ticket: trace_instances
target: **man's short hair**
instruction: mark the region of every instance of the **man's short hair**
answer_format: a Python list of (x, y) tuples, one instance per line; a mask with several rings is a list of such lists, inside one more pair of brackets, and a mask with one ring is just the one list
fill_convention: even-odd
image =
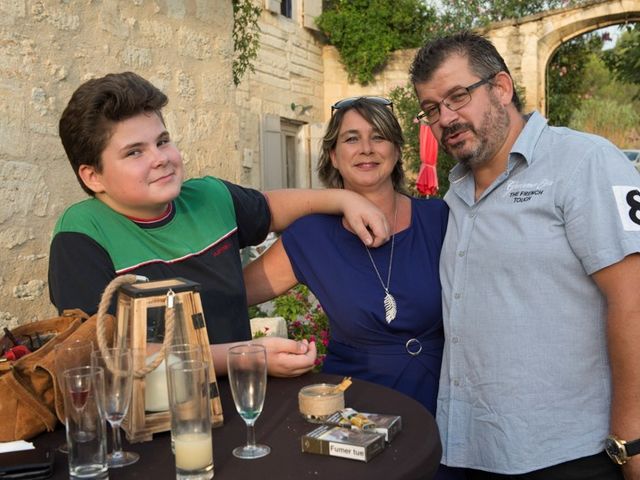
[[(417, 53), (410, 68), (410, 78), (414, 86), (418, 83), (426, 82), (430, 80), (434, 72), (448, 59), (454, 55), (459, 55), (467, 58), (472, 72), (480, 78), (490, 78), (503, 70), (512, 77), (504, 60), (495, 47), (489, 40), (481, 35), (467, 31), (462, 32), (438, 38), (425, 44)], [(514, 83), (513, 95), (511, 100), (519, 112), (522, 108), (522, 104), (517, 94)]]
[(74, 92), (59, 121), (59, 135), (68, 158), (82, 188), (93, 197), (94, 192), (87, 187), (79, 176), (80, 165), (90, 165), (100, 172), (102, 168), (101, 157), (117, 123), (145, 112), (154, 112), (163, 120), (161, 110), (168, 102), (167, 96), (145, 79), (132, 72), (112, 74), (85, 82)]

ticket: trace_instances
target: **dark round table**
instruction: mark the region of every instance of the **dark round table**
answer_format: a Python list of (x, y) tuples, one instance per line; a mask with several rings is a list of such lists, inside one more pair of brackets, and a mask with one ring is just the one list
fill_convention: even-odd
[[(301, 387), (315, 383), (340, 383), (341, 376), (309, 373), (300, 377), (288, 379), (269, 377), (264, 409), (256, 424), (256, 440), (272, 447), (271, 455), (255, 460), (241, 460), (232, 456), (232, 449), (246, 442), (246, 425), (236, 412), (226, 377), (218, 378), (224, 416), (224, 426), (213, 429), (213, 447), (215, 480), (237, 480), (265, 478), (272, 480), (330, 479), (369, 480), (374, 479), (397, 480), (432, 479), (441, 458), (441, 446), (437, 427), (431, 414), (418, 402), (394, 390), (364, 381), (354, 380), (352, 385), (345, 393), (345, 406), (364, 412), (400, 415), (402, 419), (402, 430), (385, 450), (366, 463), (359, 461), (301, 452), (301, 436), (318, 426), (305, 421), (298, 412), (297, 395)], [(110, 480), (127, 479), (161, 480), (175, 478), (175, 462), (170, 446), (170, 434), (166, 432), (155, 435), (152, 441), (132, 444), (125, 443), (125, 448), (139, 453), (142, 457), (135, 465), (109, 471)], [(60, 427), (54, 432), (42, 434), (32, 440), (37, 447), (54, 447), (64, 442), (64, 428)], [(56, 451), (54, 479), (68, 478), (67, 456)]]

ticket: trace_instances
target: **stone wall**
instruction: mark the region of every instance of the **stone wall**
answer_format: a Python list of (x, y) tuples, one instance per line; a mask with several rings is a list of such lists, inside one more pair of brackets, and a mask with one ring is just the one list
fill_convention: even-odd
[(355, 96), (369, 95), (376, 96), (388, 96), (391, 91), (398, 87), (406, 87), (409, 83), (408, 70), (418, 49), (410, 49), (392, 52), (383, 70), (375, 75), (373, 81), (366, 85), (353, 84), (348, 82), (348, 76), (340, 60), (339, 53), (334, 46), (326, 46), (323, 50), (323, 56), (325, 67), (324, 98), (325, 96), (324, 115), (327, 120), (330, 116), (331, 110), (330, 106), (340, 99)]
[[(239, 148), (243, 156), (243, 170), (242, 183), (249, 185), (262, 185), (262, 149), (260, 141), (262, 124), (265, 115), (273, 115), (300, 125), (309, 125), (324, 121), (323, 108), (325, 104), (323, 96), (323, 85), (325, 77), (322, 53), (323, 44), (320, 35), (314, 30), (304, 27), (304, 0), (293, 0), (293, 16), (288, 18), (264, 9), (260, 19), (260, 47), (255, 64), (255, 72), (249, 73), (237, 89), (236, 97), (240, 118)], [(304, 155), (309, 155), (306, 146), (301, 144), (300, 149)], [(308, 159), (300, 159), (307, 164)], [(299, 186), (309, 186), (303, 182)]]
[(230, 0), (111, 0), (107, 1), (45, 0), (1, 0), (0, 5), (0, 204), (4, 205), (0, 212), (0, 326), (11, 326), (55, 314), (48, 300), (47, 280), (48, 248), (55, 221), (66, 206), (85, 197), (68, 163), (57, 134), (58, 119), (73, 91), (85, 80), (112, 72), (132, 70), (149, 79), (170, 97), (165, 116), (171, 135), (183, 152), (188, 176), (212, 174), (239, 181), (241, 172), (238, 144), (240, 122), (235, 100), (231, 71), (232, 53), (232, 9)]

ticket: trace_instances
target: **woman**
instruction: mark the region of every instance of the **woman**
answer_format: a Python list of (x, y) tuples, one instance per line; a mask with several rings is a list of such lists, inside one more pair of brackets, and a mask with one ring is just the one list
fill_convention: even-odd
[(440, 199), (414, 199), (405, 194), (401, 152), (403, 141), (401, 128), (393, 113), (391, 101), (378, 97), (348, 98), (336, 103), (323, 141), (318, 174), (326, 187), (353, 190), (368, 198), (384, 212), (393, 233), (390, 241), (376, 249), (369, 249), (346, 227), (340, 216), (313, 215), (302, 218), (289, 227), (274, 245), (245, 269), (249, 304), (259, 303), (285, 292), (298, 283), (306, 284), (319, 300), (329, 318), (331, 337), (322, 371), (371, 381), (396, 389), (418, 400), (434, 414), (435, 410), (443, 341), (441, 302), (438, 263), (449, 210)]
[[(324, 137), (318, 169), (320, 178), (326, 187), (353, 190), (368, 198), (383, 211), (393, 234), (389, 242), (377, 249), (368, 249), (347, 227), (340, 216), (314, 215), (301, 218), (291, 225), (277, 242), (244, 270), (249, 305), (260, 303), (283, 293), (299, 283), (306, 284), (319, 300), (329, 318), (331, 336), (323, 368), (324, 372), (350, 376), (384, 385), (413, 397), (435, 415), (438, 385), (444, 338), (442, 323), (441, 296), (438, 264), (448, 216), (446, 204), (438, 199), (415, 199), (405, 194), (401, 152), (404, 143), (401, 128), (393, 113), (391, 101), (380, 97), (361, 97), (342, 100), (333, 105), (331, 119)], [(465, 478), (462, 471), (441, 466), (436, 479)]]

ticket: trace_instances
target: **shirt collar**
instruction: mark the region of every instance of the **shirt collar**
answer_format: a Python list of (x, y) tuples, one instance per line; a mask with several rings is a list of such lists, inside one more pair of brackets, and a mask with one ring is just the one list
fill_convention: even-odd
[(526, 122), (524, 127), (511, 149), (510, 153), (510, 157), (514, 154), (519, 154), (530, 166), (534, 159), (534, 151), (537, 143), (543, 131), (547, 126), (547, 121), (538, 111), (534, 111), (524, 117)]

